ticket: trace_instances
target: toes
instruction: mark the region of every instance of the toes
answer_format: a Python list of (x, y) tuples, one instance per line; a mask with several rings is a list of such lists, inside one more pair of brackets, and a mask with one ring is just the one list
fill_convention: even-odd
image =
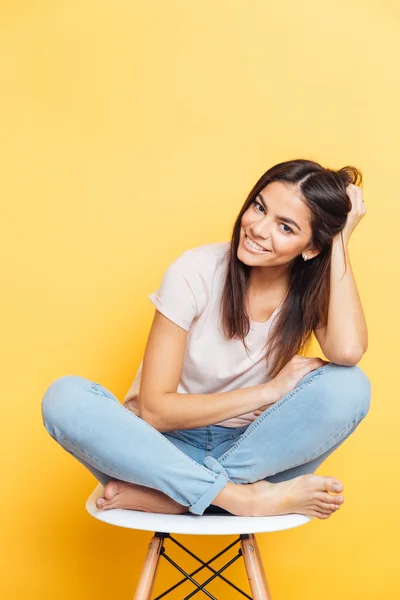
[(105, 503), (105, 499), (103, 498), (99, 498), (95, 501), (96, 507), (100, 510), (102, 510), (104, 507)]
[(344, 503), (344, 497), (342, 496), (332, 496), (331, 494), (324, 492), (317, 492), (315, 496), (317, 499), (325, 503), (330, 504), (336, 504), (340, 505)]
[[(115, 508), (118, 503), (118, 498), (115, 498), (115, 495), (110, 497), (110, 499), (106, 496), (100, 497), (96, 499), (95, 504), (98, 510), (106, 510), (111, 508)], [(108, 483), (106, 487), (109, 485)], [(112, 483), (114, 482), (109, 482)], [(106, 490), (105, 493), (106, 495)]]
[(115, 501), (108, 501), (103, 497), (98, 499), (97, 499), (95, 503), (98, 510), (107, 510), (118, 507), (117, 506), (117, 502)]
[(112, 503), (108, 503), (104, 506), (104, 510), (108, 510), (116, 508), (118, 508), (118, 503), (116, 502), (110, 502)]
[(329, 476), (325, 477), (324, 478), (326, 491), (334, 493), (339, 493), (343, 492), (344, 488), (344, 485), (337, 479), (333, 477), (327, 477)]
[(329, 504), (318, 501), (317, 500), (316, 506), (318, 507), (317, 510), (329, 512), (330, 513), (340, 508), (340, 505), (336, 504)]
[(321, 519), (326, 519), (330, 517), (332, 513), (326, 514), (313, 510), (315, 511), (310, 511), (310, 516), (317, 517)]
[(113, 481), (108, 482), (105, 487), (104, 490), (104, 496), (107, 500), (111, 500), (119, 490), (119, 485), (117, 481), (111, 480)]

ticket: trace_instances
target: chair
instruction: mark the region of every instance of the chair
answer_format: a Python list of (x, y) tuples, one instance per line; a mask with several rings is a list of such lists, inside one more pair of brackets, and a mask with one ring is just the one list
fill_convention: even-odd
[[(98, 510), (95, 504), (96, 499), (103, 496), (104, 487), (99, 483), (86, 501), (86, 508), (89, 514), (99, 520), (109, 524), (127, 528), (154, 532), (149, 544), (133, 600), (150, 600), (156, 576), (160, 556), (162, 556), (186, 577), (153, 600), (158, 600), (189, 579), (197, 588), (183, 599), (187, 600), (201, 591), (210, 598), (217, 600), (205, 587), (218, 576), (243, 596), (257, 600), (272, 600), (257, 543), (254, 534), (295, 528), (310, 521), (312, 517), (296, 514), (261, 517), (241, 517), (228, 514), (211, 514), (195, 515), (190, 513), (178, 514), (164, 514), (122, 509)], [(237, 539), (223, 550), (205, 562), (172, 537), (171, 533), (178, 534), (207, 535), (240, 535)], [(185, 571), (170, 557), (166, 554), (164, 542), (169, 539), (201, 563), (201, 566), (190, 574)], [(252, 595), (250, 596), (231, 582), (221, 574), (240, 557), (244, 558), (244, 563)], [(217, 571), (210, 564), (240, 541), (240, 547), (236, 555)], [(193, 577), (205, 567), (213, 573), (203, 584), (198, 583)], [(224, 598), (231, 598), (229, 594)]]

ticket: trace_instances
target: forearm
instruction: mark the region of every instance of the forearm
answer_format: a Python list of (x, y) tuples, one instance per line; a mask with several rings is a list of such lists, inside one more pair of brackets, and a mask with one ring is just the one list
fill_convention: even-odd
[[(348, 246), (346, 242), (344, 253), (340, 238), (336, 238), (333, 242), (331, 268), (331, 285), (329, 305), (329, 314), (327, 326), (326, 338), (332, 355), (344, 355), (361, 350), (365, 353), (368, 343), (368, 333), (364, 314), (354, 277), (348, 251)], [(347, 271), (344, 275), (345, 265), (347, 261)]]
[(253, 411), (259, 408), (276, 402), (279, 398), (278, 392), (274, 386), (273, 379), (267, 383), (226, 392), (210, 394), (195, 394), (167, 393), (162, 395), (157, 402), (153, 402), (154, 410), (148, 410), (141, 409), (139, 400), (139, 416), (160, 432), (172, 431), (178, 429), (192, 429), (209, 425)]

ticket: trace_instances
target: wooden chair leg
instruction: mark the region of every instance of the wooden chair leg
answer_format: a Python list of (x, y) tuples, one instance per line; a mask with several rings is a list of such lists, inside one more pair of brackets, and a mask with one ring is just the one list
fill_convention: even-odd
[(256, 600), (272, 600), (268, 584), (264, 570), (258, 546), (254, 535), (249, 533), (248, 537), (241, 537), (241, 548), (247, 574), (253, 599)]
[(149, 544), (147, 553), (141, 572), (135, 593), (133, 600), (150, 600), (154, 584), (156, 577), (160, 553), (163, 543), (163, 538), (155, 536), (153, 536)]

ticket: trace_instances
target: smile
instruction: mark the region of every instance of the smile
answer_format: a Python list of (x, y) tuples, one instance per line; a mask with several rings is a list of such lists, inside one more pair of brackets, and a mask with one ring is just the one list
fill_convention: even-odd
[(254, 253), (259, 254), (266, 253), (270, 251), (265, 249), (264, 249), (260, 246), (248, 238), (248, 237), (245, 233), (245, 240), (244, 244), (247, 250)]

